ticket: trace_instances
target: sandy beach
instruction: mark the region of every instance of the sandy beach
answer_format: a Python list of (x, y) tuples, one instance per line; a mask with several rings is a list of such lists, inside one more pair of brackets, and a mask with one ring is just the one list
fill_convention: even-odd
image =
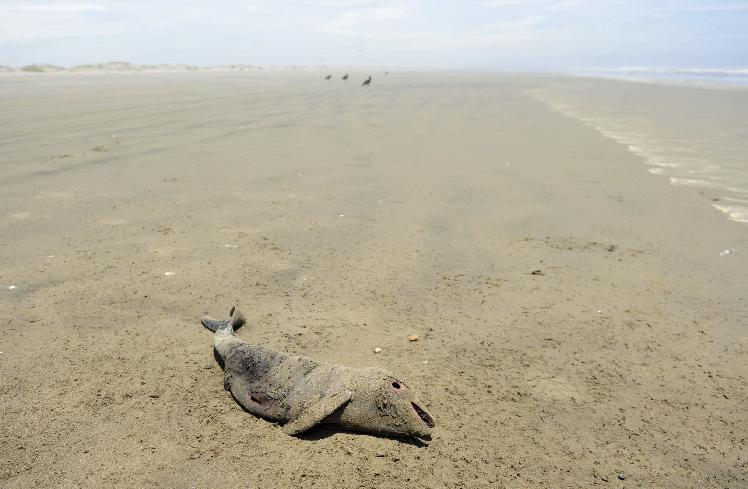
[[(690, 123), (683, 134), (725, 134), (748, 113), (748, 91), (660, 86), (586, 79), (435, 72), (374, 73), (370, 88), (359, 86), (369, 72), (352, 72), (349, 82), (322, 79), (326, 72), (303, 70), (223, 73), (13, 74), (0, 76), (0, 369), (0, 487), (322, 487), (589, 487), (734, 488), (747, 486), (748, 225), (717, 209), (723, 188), (673, 184), (644, 160), (648, 155), (594, 125), (599, 100), (639, 101), (654, 113)], [(419, 395), (439, 424), (429, 445), (320, 427), (296, 439), (283, 433), (279, 426), (245, 413), (223, 388), (222, 370), (212, 356), (212, 336), (198, 321), (201, 316), (225, 317), (232, 304), (240, 305), (250, 320), (239, 336), (279, 350), (345, 365), (381, 366), (399, 374)], [(737, 143), (720, 145), (734, 166), (747, 157)], [(644, 138), (663, 126), (631, 119), (635, 133)], [(573, 104), (587, 92), (589, 107)], [(609, 121), (618, 109), (612, 104), (604, 115)], [(715, 106), (713, 117), (698, 117)]]

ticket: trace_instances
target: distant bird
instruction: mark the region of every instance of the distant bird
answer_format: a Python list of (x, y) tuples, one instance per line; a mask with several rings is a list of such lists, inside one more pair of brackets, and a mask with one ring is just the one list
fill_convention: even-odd
[(370, 85), (371, 81), (371, 76), (369, 76), (362, 84), (362, 86), (366, 86)]
[(328, 74), (325, 78), (326, 80), (330, 80), (332, 75), (330, 74)]
[(349, 75), (347, 74), (346, 74), (341, 78), (344, 80), (348, 80)]

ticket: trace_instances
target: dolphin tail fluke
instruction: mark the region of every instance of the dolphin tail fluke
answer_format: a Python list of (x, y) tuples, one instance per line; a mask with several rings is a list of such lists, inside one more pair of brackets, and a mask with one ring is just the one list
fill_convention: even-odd
[(238, 329), (246, 323), (246, 319), (243, 313), (235, 307), (232, 307), (230, 313), (231, 319), (225, 320), (217, 320), (207, 317), (201, 318), (201, 323), (208, 329), (213, 332), (226, 330), (229, 334)]
[(236, 307), (232, 307), (230, 314), (231, 318), (227, 320), (216, 320), (206, 317), (201, 319), (201, 323), (208, 329), (215, 333), (214, 338), (214, 354), (223, 368), (224, 360), (233, 348), (244, 342), (233, 333), (239, 328), (246, 323), (245, 316)]

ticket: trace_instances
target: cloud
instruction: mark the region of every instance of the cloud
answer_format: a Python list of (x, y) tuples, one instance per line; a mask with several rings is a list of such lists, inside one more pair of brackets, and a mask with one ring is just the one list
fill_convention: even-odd
[(319, 62), (342, 63), (388, 62), (421, 65), (433, 62), (463, 66), (509, 66), (513, 64), (548, 66), (549, 60), (559, 65), (594, 65), (609, 59), (613, 64), (745, 64), (748, 1), (744, 0), (523, 0), (467, 0), (453, 1), (401, 0), (0, 0), (0, 64), (24, 64), (39, 60), (69, 65), (116, 58), (156, 62), (178, 60), (193, 63), (233, 62), (310, 64)]
[(135, 35), (165, 28), (185, 29), (196, 24), (209, 24), (235, 28), (243, 22), (245, 26), (260, 17), (266, 16), (273, 5), (268, 1), (226, 1), (213, 5), (197, 0), (183, 0), (176, 4), (168, 0), (129, 0), (89, 2), (65, 2), (49, 1), (30, 3), (17, 1), (14, 5), (0, 7), (0, 42), (48, 42), (53, 39), (84, 37), (114, 36), (124, 34)]
[(116, 30), (115, 26), (107, 22), (103, 22), (91, 17), (103, 13), (109, 9), (109, 5), (88, 3), (47, 2), (30, 4), (22, 3), (4, 7), (0, 7), (0, 41), (14, 41), (41, 40), (65, 37), (107, 34)]
[(502, 47), (520, 44), (527, 46), (532, 43), (560, 39), (567, 34), (567, 30), (547, 28), (543, 26), (545, 16), (535, 15), (516, 19), (491, 22), (479, 25), (471, 29), (455, 33), (436, 32), (423, 30), (407, 32), (378, 32), (365, 35), (370, 39), (397, 44), (403, 49), (408, 49), (418, 51), (459, 51), (468, 48), (484, 47), (482, 48)]
[(21, 5), (16, 7), (12, 7), (6, 10), (12, 12), (47, 12), (74, 13), (98, 11), (104, 11), (108, 9), (106, 6), (98, 4), (72, 3), (51, 3), (49, 4), (43, 4)]
[(672, 11), (693, 12), (739, 12), (748, 11), (748, 2), (710, 2), (712, 3), (693, 5), (678, 3), (671, 7)]
[(512, 8), (535, 9), (560, 10), (564, 9), (575, 8), (584, 2), (584, 0), (481, 0), (480, 5), (491, 8)]
[(386, 6), (380, 7), (349, 11), (338, 14), (333, 20), (319, 27), (320, 31), (332, 34), (347, 35), (351, 35), (360, 34), (362, 27), (386, 21), (404, 19), (408, 14), (408, 9), (403, 6)]

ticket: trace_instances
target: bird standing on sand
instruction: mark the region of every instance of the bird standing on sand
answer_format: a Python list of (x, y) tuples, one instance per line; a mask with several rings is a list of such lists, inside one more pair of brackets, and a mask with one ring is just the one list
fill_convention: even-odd
[(326, 80), (330, 80), (332, 75), (330, 74), (328, 74), (325, 78)]
[(347, 74), (346, 74), (341, 78), (344, 80), (348, 80), (349, 75)]
[(370, 85), (371, 81), (371, 76), (369, 76), (362, 84), (362, 86), (366, 86)]

